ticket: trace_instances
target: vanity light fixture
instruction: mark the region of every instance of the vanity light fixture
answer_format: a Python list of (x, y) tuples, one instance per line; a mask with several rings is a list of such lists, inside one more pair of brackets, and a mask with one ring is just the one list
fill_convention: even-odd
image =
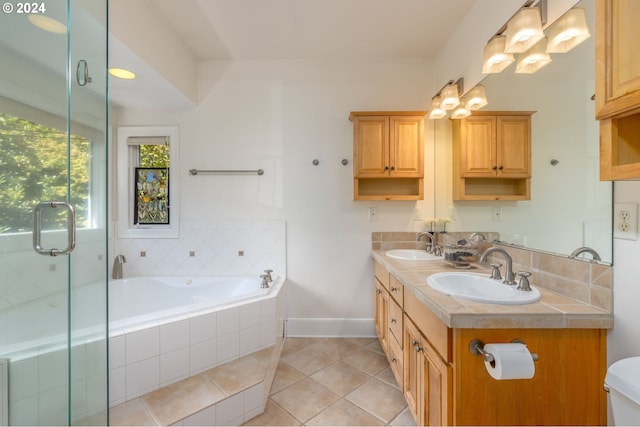
[(516, 67), (516, 73), (530, 74), (535, 72), (551, 62), (551, 57), (546, 51), (546, 46), (547, 40), (545, 37), (528, 50), (520, 55), (517, 60)]
[(447, 113), (444, 109), (441, 108), (441, 97), (437, 95), (435, 96), (434, 96), (431, 102), (431, 110), (428, 117), (430, 119), (440, 119), (445, 117)]
[(458, 106), (460, 102), (459, 97), (463, 92), (463, 78), (459, 78), (456, 82), (451, 81), (442, 89), (440, 94), (441, 98), (441, 108), (448, 111)]
[(439, 119), (445, 117), (448, 110), (452, 110), (460, 104), (459, 96), (463, 93), (464, 87), (464, 80), (462, 77), (457, 80), (449, 80), (436, 94), (432, 99), (431, 104), (431, 111), (428, 118), (431, 119)]
[(591, 36), (588, 26), (585, 9), (577, 7), (569, 10), (561, 17), (548, 27), (548, 40), (546, 50), (547, 53), (565, 53), (569, 51)]
[(467, 110), (477, 110), (487, 105), (488, 101), (487, 102), (485, 87), (482, 85), (477, 85), (472, 88), (466, 96), (467, 100), (465, 106)]
[(471, 111), (467, 108), (468, 103), (468, 99), (466, 96), (461, 99), (459, 106), (452, 112), (451, 119), (462, 119), (467, 117), (471, 115)]
[(482, 72), (485, 74), (494, 73), (498, 73), (502, 71), (512, 63), (514, 62), (514, 55), (510, 53), (505, 52), (506, 35), (496, 35), (487, 43), (484, 49), (483, 66)]
[(526, 51), (544, 37), (542, 26), (542, 16), (540, 8), (536, 7), (527, 7), (520, 9), (509, 21), (505, 33), (506, 38), (505, 45), (505, 53), (520, 53)]

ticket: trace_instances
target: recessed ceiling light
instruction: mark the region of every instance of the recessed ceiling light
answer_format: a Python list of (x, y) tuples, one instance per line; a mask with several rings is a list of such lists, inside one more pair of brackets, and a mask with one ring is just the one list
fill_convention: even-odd
[(110, 68), (108, 73), (115, 77), (128, 80), (135, 79), (136, 77), (135, 73), (132, 72), (128, 70), (121, 68)]
[(41, 29), (52, 33), (59, 34), (64, 34), (68, 31), (66, 25), (59, 21), (50, 17), (38, 14), (29, 14), (27, 18), (33, 25)]

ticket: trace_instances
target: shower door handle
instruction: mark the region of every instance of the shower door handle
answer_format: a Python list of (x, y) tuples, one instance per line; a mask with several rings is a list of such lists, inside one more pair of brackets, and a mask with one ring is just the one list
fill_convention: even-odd
[[(34, 206), (33, 213), (34, 222), (33, 233), (33, 247), (37, 254), (54, 256), (70, 254), (74, 250), (76, 243), (76, 219), (75, 210), (71, 203), (51, 201), (49, 202), (41, 202)], [(42, 209), (49, 208), (55, 209), (61, 206), (67, 210), (67, 223), (68, 243), (66, 249), (48, 248), (42, 248), (41, 242), (42, 226)]]

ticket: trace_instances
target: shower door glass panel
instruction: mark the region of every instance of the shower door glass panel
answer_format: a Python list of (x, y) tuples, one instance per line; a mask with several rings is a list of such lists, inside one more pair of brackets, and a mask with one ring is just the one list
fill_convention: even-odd
[[(90, 12), (84, 4), (57, 0), (38, 4), (38, 8), (23, 9), (26, 3), (5, 2), (0, 19), (0, 194), (0, 375), (5, 380), (0, 401), (0, 424), (31, 425), (105, 424), (108, 420), (106, 342), (106, 87), (104, 73), (106, 66), (106, 3), (94, 0)], [(75, 212), (75, 249), (68, 255), (37, 254), (34, 248), (34, 206), (47, 201), (40, 213), (40, 231), (37, 235), (42, 248), (66, 248), (69, 240), (69, 210), (54, 206), (72, 205)], [(76, 78), (76, 64), (82, 55), (95, 76), (89, 84), (80, 87)], [(2, 375), (2, 367), (7, 367), (7, 375)]]

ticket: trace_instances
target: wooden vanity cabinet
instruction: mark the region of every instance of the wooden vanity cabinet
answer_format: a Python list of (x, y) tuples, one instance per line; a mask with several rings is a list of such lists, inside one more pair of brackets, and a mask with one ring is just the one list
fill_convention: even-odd
[(351, 112), (349, 119), (353, 122), (354, 136), (354, 200), (417, 200), (423, 198), (424, 156), (424, 111), (401, 111), (397, 112)]
[(530, 200), (531, 156), (531, 116), (534, 112), (526, 111), (520, 112), (516, 111), (506, 112), (477, 111), (467, 118), (453, 121), (453, 200)]
[[(383, 324), (383, 307), (387, 307), (387, 325), (376, 329), (395, 375), (398, 370), (403, 371), (402, 380), (398, 381), (410, 409), (418, 425), (607, 425), (607, 398), (603, 388), (604, 377), (606, 373), (606, 329), (526, 329), (520, 328), (486, 329), (448, 328), (412, 291), (407, 289), (379, 263), (375, 260), (376, 285), (387, 295), (386, 304), (376, 304), (376, 323)], [(530, 351), (538, 355), (533, 379), (495, 381), (487, 371), (482, 357), (470, 353), (468, 344), (474, 339), (479, 339), (485, 343), (508, 343), (515, 339), (522, 340)], [(398, 330), (391, 318), (396, 319), (402, 313), (402, 339), (397, 336)], [(401, 300), (399, 292), (391, 291), (392, 288), (403, 289)], [(403, 363), (398, 363), (400, 353)]]
[(640, 179), (640, 57), (637, 53), (637, 42), (640, 38), (640, 10), (637, 0), (596, 0), (596, 117), (600, 122), (600, 180)]

